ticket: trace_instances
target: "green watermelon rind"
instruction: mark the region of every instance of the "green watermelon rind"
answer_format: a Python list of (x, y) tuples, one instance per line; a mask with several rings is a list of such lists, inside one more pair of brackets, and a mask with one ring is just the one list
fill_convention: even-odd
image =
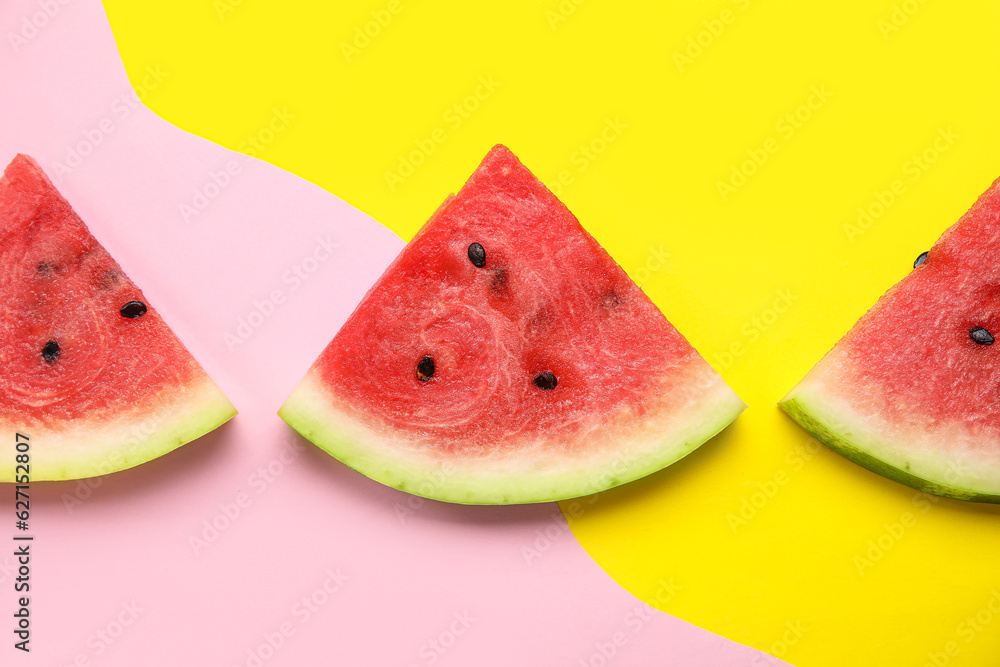
[[(202, 382), (192, 386), (168, 388), (132, 413), (109, 419), (106, 415), (74, 420), (69, 426), (57, 429), (4, 423), (4, 431), (9, 432), (10, 454), (0, 467), (0, 482), (15, 482), (16, 478), (13, 445), (17, 432), (28, 436), (30, 461), (29, 475), (32, 482), (73, 480), (96, 477), (134, 467), (162, 456), (216, 429), (237, 414), (237, 410), (210, 378), (205, 377)], [(46, 451), (59, 454), (55, 459), (47, 458)], [(159, 410), (150, 406), (161, 405)]]
[(629, 451), (629, 442), (616, 442), (617, 450), (609, 449), (586, 466), (579, 466), (575, 459), (555, 460), (553, 470), (527, 470), (515, 475), (509, 468), (497, 470), (474, 460), (468, 467), (462, 459), (440, 461), (440, 467), (423, 459), (406, 462), (406, 447), (382, 453), (386, 439), (385, 434), (377, 433), (335, 407), (322, 388), (307, 376), (278, 412), (279, 416), (301, 435), (352, 469), (383, 484), (421, 497), (460, 504), (493, 505), (549, 502), (594, 494), (640, 478), (664, 468), (688, 455), (733, 422), (746, 407), (745, 403), (715, 374), (714, 393), (705, 395), (697, 404), (701, 409), (696, 415), (685, 414), (686, 423), (670, 432), (664, 423), (666, 435), (657, 441), (647, 442), (643, 450), (627, 458), (615, 452)]
[(801, 398), (787, 398), (779, 403), (779, 407), (802, 427), (830, 449), (851, 461), (879, 475), (927, 493), (959, 500), (1000, 504), (1000, 494), (988, 493), (943, 483), (913, 473), (872, 454), (851, 441), (850, 437), (837, 431), (835, 427), (827, 425), (816, 413), (822, 411), (812, 407)]

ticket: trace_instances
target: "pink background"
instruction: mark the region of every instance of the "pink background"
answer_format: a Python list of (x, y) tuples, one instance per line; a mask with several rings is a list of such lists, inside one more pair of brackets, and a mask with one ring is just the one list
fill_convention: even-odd
[[(0, 163), (21, 151), (33, 155), (242, 413), (225, 427), (156, 461), (94, 481), (32, 484), (32, 653), (16, 652), (9, 629), (0, 662), (57, 665), (396, 665), (778, 665), (783, 663), (649, 608), (615, 584), (580, 547), (554, 504), (513, 507), (466, 507), (421, 500), (363, 478), (297, 436), (274, 413), (370, 284), (404, 244), (394, 234), (329, 193), (269, 164), (225, 150), (163, 122), (135, 100), (98, 0), (78, 0), (65, 4), (24, 42), (0, 46)], [(39, 3), (17, 0), (0, 6), (0, 34), (18, 33), (41, 11)], [(9, 628), (15, 600), (12, 548), (0, 549), (0, 608)], [(6, 487), (10, 526), (0, 534), (13, 534), (13, 488)], [(181, 206), (200, 211), (185, 221)], [(296, 266), (309, 277), (295, 283)]]

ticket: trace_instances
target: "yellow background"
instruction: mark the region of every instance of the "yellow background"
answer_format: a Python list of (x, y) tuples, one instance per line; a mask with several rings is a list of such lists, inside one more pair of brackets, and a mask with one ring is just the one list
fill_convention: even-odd
[[(580, 542), (619, 583), (669, 613), (802, 666), (994, 665), (1000, 652), (1000, 614), (982, 611), (1000, 591), (1000, 508), (927, 498), (821, 449), (774, 404), (1000, 173), (1000, 5), (990, 1), (956, 3), (879, 0), (820, 3), (771, 0), (638, 2), (518, 0), (501, 3), (395, 0), (323, 3), (255, 0), (189, 0), (153, 3), (105, 0), (131, 80), (153, 111), (184, 129), (257, 156), (317, 183), (409, 238), (449, 192), (458, 189), (493, 143), (504, 142), (555, 191), (751, 407), (736, 424), (683, 462), (639, 482), (563, 507)], [(391, 188), (386, 176), (402, 162), (421, 163)], [(294, 116), (278, 134), (263, 133), (276, 113)], [(149, 67), (167, 76), (145, 88)], [(858, 226), (858, 207), (871, 211), (871, 221)], [(251, 151), (248, 136), (269, 140)], [(724, 199), (719, 182), (734, 186)]]

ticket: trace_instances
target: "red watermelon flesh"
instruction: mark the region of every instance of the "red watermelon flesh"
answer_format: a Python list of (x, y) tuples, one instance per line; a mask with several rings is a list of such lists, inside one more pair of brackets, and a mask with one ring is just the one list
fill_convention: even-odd
[[(18, 432), (29, 437), (32, 444), (31, 480), (66, 479), (92, 476), (130, 467), (162, 454), (215, 428), (236, 413), (232, 406), (117, 263), (97, 241), (32, 158), (20, 154), (8, 165), (0, 182), (0, 360), (0, 427), (10, 443)], [(0, 464), (0, 481), (14, 480), (13, 458)]]
[(967, 500), (1000, 503), (1000, 356), (1000, 344), (992, 344), (992, 336), (1000, 336), (1000, 179), (947, 231), (909, 274), (885, 294), (782, 402), (781, 407), (822, 441), (849, 458), (881, 474), (927, 492)]
[[(504, 146), (496, 146), (457, 196), (450, 197), (421, 229), (373, 287), (319, 357), (279, 414), (303, 435), (359, 471), (389, 485), (432, 498), (465, 503), (507, 503), (552, 500), (595, 492), (655, 471), (691, 451), (734, 419), (746, 407), (567, 209)], [(473, 261), (472, 244), (483, 247), (482, 266)], [(425, 357), (433, 361), (433, 374), (422, 373)]]

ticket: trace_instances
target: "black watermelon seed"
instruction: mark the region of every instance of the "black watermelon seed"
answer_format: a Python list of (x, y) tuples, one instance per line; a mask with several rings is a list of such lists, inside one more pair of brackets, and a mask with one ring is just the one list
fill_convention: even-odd
[(470, 244), (468, 248), (468, 256), (471, 262), (478, 268), (484, 268), (486, 261), (486, 255), (484, 247), (480, 244), (476, 242)]
[(969, 334), (970, 338), (976, 343), (980, 345), (992, 345), (994, 342), (994, 336), (985, 328), (977, 326), (970, 329)]
[(147, 313), (147, 307), (142, 301), (133, 300), (122, 306), (119, 313), (125, 318), (135, 319), (140, 317)]
[(52, 363), (58, 359), (61, 350), (59, 344), (55, 341), (50, 340), (45, 345), (42, 350), (43, 359), (47, 362)]
[(435, 372), (435, 366), (433, 358), (429, 355), (423, 357), (418, 364), (416, 374), (418, 380), (422, 382), (427, 382), (432, 378)]
[(52, 275), (56, 268), (55, 263), (47, 261), (42, 261), (36, 266), (36, 270), (39, 275), (43, 277), (48, 277)]
[(544, 371), (537, 374), (534, 378), (534, 384), (539, 388), (545, 390), (553, 390), (556, 386), (558, 381), (555, 375), (548, 371)]
[(928, 256), (929, 251), (924, 251), (917, 257), (913, 264), (913, 268), (916, 268), (924, 264)]

